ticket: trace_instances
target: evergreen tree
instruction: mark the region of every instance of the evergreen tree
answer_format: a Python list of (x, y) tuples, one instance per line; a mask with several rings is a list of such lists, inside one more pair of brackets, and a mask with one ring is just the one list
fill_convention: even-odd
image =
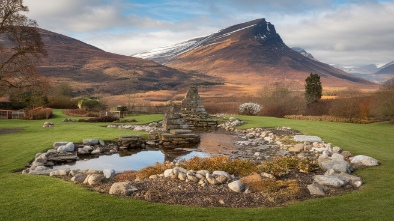
[(309, 104), (317, 102), (321, 98), (322, 94), (322, 85), (320, 80), (320, 76), (317, 74), (315, 74), (311, 73), (305, 80), (306, 84), (305, 85), (305, 97), (307, 104)]

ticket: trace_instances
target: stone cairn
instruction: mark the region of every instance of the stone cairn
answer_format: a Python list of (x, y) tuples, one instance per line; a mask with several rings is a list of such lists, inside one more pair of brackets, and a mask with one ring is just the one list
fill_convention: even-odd
[(192, 130), (201, 129), (208, 129), (217, 127), (217, 121), (210, 118), (207, 113), (198, 94), (198, 90), (196, 85), (192, 84), (181, 104), (181, 109), (180, 113), (175, 113), (175, 105), (171, 102), (169, 109), (166, 113), (163, 122), (163, 130), (164, 132), (159, 135), (162, 142), (164, 146), (175, 146), (184, 145), (195, 144), (200, 142), (200, 136), (196, 134), (192, 133)]
[(169, 111), (166, 112), (163, 122), (163, 131), (159, 136), (163, 146), (167, 147), (174, 146), (196, 144), (200, 142), (200, 136), (191, 132), (193, 131), (189, 129), (189, 126), (185, 119), (181, 117), (181, 114), (173, 112), (175, 107), (172, 102), (170, 105)]

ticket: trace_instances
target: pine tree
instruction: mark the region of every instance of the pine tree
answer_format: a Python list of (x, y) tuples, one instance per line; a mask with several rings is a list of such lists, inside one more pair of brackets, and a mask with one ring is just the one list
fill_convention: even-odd
[(305, 97), (307, 104), (309, 104), (317, 102), (321, 98), (322, 94), (322, 85), (320, 80), (320, 76), (317, 74), (315, 74), (311, 73), (305, 80), (306, 84), (305, 85)]

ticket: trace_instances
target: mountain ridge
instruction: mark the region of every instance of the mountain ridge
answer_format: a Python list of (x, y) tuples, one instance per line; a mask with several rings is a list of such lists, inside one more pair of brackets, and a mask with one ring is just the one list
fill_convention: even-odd
[[(303, 87), (305, 78), (311, 73), (316, 73), (320, 75), (324, 86), (351, 87), (376, 87), (373, 83), (361, 78), (355, 77), (345, 72), (318, 61), (310, 59), (291, 49), (284, 43), (280, 36), (276, 31), (274, 25), (262, 18), (228, 27), (210, 35), (204, 37), (196, 38), (176, 44), (177, 45), (188, 45), (183, 49), (175, 47), (166, 47), (171, 49), (170, 52), (165, 50), (155, 50), (143, 54), (145, 59), (149, 59), (155, 61), (162, 61), (161, 59), (165, 58), (165, 65), (174, 68), (181, 70), (196, 71), (209, 76), (218, 77), (222, 79), (226, 82), (231, 82), (246, 85), (271, 85), (276, 82), (282, 82), (290, 84), (295, 84), (299, 87)], [(142, 56), (140, 54), (133, 56)]]

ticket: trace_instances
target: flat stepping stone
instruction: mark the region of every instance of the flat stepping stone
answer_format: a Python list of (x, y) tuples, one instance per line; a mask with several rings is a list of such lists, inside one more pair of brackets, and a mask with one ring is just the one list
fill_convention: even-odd
[(294, 138), (295, 141), (302, 142), (306, 142), (304, 141), (311, 142), (322, 142), (322, 139), (320, 137), (316, 136), (299, 135), (295, 135)]

